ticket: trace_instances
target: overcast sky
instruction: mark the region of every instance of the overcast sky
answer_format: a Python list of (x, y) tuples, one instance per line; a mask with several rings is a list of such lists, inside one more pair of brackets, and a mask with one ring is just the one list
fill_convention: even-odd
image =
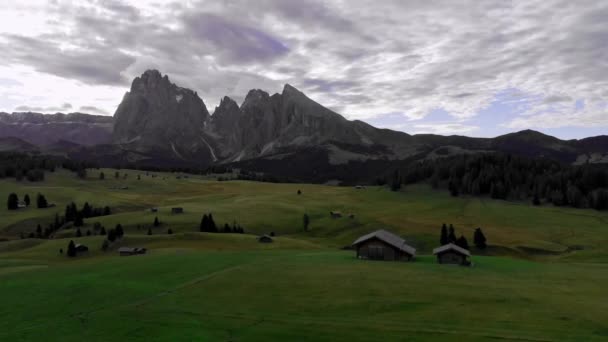
[(61, 1), (5, 0), (0, 2), (0, 111), (83, 112), (112, 115), (133, 78), (147, 69), (156, 68), (177, 84), (197, 91), (212, 112), (222, 96), (227, 95), (240, 102), (249, 89), (260, 88), (272, 93), (280, 91), (285, 82), (295, 86), (315, 100), (351, 119), (361, 119), (375, 125), (409, 132), (490, 136), (530, 128), (568, 139), (608, 133), (608, 1), (588, 0), (463, 1), (347, 0), (324, 1), (302, 0), (147, 1), (137, 0)]

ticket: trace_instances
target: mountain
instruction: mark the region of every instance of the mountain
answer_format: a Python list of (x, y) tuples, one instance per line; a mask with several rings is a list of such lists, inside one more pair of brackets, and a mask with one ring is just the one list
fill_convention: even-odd
[(110, 143), (113, 126), (113, 119), (107, 116), (93, 115), (78, 113), (64, 114), (60, 113), (47, 115), (39, 113), (25, 112), (11, 113), (0, 113), (0, 137), (14, 137), (36, 146), (43, 147), (51, 145), (60, 141), (66, 141), (80, 145), (87, 146), (91, 146)]
[(132, 151), (138, 153), (159, 155), (193, 164), (208, 165), (215, 160), (211, 149), (205, 139), (203, 133), (205, 123), (209, 118), (209, 114), (205, 105), (196, 92), (178, 86), (170, 82), (167, 76), (162, 76), (157, 70), (149, 70), (133, 80), (130, 91), (126, 93), (114, 115), (114, 128), (112, 136), (112, 143), (127, 151)]
[(278, 175), (296, 180), (317, 181), (321, 182), (333, 179), (370, 179), (395, 167), (427, 159), (441, 158), (458, 154), (502, 152), (534, 158), (550, 158), (566, 163), (608, 163), (608, 135), (578, 140), (562, 140), (531, 130), (522, 131), (493, 138), (474, 138), (462, 136), (444, 136), (428, 134), (411, 135), (401, 132), (377, 128), (361, 121), (351, 121), (316, 102), (289, 84), (285, 85), (281, 93), (271, 94), (259, 89), (250, 90), (241, 104), (226, 96), (210, 115), (204, 102), (195, 91), (180, 87), (156, 70), (149, 70), (134, 79), (129, 90), (124, 96), (113, 117), (95, 116), (77, 113), (48, 115), (29, 113), (0, 114), (0, 137), (19, 139), (7, 141), (4, 145), (22, 150), (40, 149), (44, 152), (67, 154), (73, 158), (97, 162), (102, 165), (200, 169), (220, 164)]

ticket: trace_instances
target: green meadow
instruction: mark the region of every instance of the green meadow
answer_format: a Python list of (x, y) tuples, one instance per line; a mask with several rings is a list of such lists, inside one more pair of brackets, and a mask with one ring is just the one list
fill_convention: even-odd
[[(176, 174), (120, 170), (121, 178), (114, 178), (114, 170), (89, 170), (87, 179), (82, 180), (63, 170), (47, 175), (45, 182), (34, 183), (0, 180), (0, 195), (6, 199), (11, 192), (34, 199), (39, 192), (57, 207), (36, 210), (35, 205), (14, 212), (0, 207), (0, 243), (0, 341), (332, 341), (485, 341), (489, 340), (526, 341), (608, 341), (608, 213), (465, 197), (455, 198), (424, 185), (409, 186), (396, 194), (380, 187), (355, 188), (304, 184), (278, 184), (236, 181), (218, 182), (212, 177), (189, 175), (187, 179)], [(112, 215), (86, 219), (83, 234), (99, 221), (107, 230), (119, 223), (125, 228), (125, 236), (102, 252), (103, 236), (76, 237), (74, 227), (58, 231), (50, 240), (19, 237), (35, 231), (37, 224), (48, 225), (72, 200), (81, 208), (85, 201), (97, 207), (111, 206)], [(357, 260), (351, 250), (344, 250), (356, 237), (380, 228), (396, 232), (419, 250), (414, 263), (398, 263)], [(490, 246), (482, 252), (472, 247), (472, 268), (436, 264), (431, 252), (437, 246), (441, 223), (453, 224), (458, 235), (464, 234), (471, 245), (474, 228), (482, 227)], [(236, 222), (245, 229), (245, 234), (214, 234), (197, 232), (202, 214), (211, 212), (217, 225)], [(73, 259), (59, 253), (71, 240), (87, 245), (91, 252)], [(121, 246), (147, 247), (149, 254), (122, 258), (116, 251)], [(273, 244), (259, 244), (255, 236), (273, 231), (277, 236)], [(303, 229), (302, 217), (306, 213), (311, 218), (308, 232)], [(328, 211), (344, 212), (344, 218), (331, 219)], [(184, 207), (184, 214), (171, 214), (171, 207)], [(160, 228), (151, 226), (156, 216), (161, 222)], [(99, 180), (99, 171), (104, 171), (105, 179)]]

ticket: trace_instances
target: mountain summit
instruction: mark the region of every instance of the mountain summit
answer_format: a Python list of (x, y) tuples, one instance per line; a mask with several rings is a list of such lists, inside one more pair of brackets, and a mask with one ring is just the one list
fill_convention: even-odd
[(114, 115), (113, 143), (120, 145), (129, 150), (157, 155), (164, 155), (179, 159), (191, 161), (202, 160), (205, 164), (213, 158), (212, 153), (202, 134), (205, 122), (209, 119), (209, 113), (204, 103), (194, 91), (179, 87), (171, 82), (168, 77), (155, 70), (149, 70), (133, 80), (130, 91), (126, 93)]

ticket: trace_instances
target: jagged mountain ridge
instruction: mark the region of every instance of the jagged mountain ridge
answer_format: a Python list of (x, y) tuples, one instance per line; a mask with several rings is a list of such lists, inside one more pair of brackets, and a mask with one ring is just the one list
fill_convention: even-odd
[[(374, 127), (361, 121), (351, 121), (312, 100), (291, 85), (286, 85), (281, 93), (271, 95), (260, 89), (251, 90), (240, 105), (226, 95), (210, 115), (203, 100), (193, 91), (176, 85), (156, 70), (149, 70), (133, 80), (130, 90), (126, 93), (113, 118), (75, 114), (42, 115), (33, 113), (0, 115), (0, 137), (14, 137), (52, 151), (68, 150), (71, 156), (110, 165), (135, 165), (161, 167), (188, 167), (203, 168), (216, 164), (246, 165), (248, 168), (289, 173), (316, 172), (316, 179), (322, 179), (347, 165), (352, 166), (356, 163), (363, 173), (372, 174), (392, 163), (440, 157), (455, 154), (500, 151), (533, 157), (547, 157), (570, 163), (608, 162), (608, 135), (578, 140), (562, 140), (537, 132), (528, 130), (492, 138), (473, 138), (461, 136), (415, 135)], [(85, 136), (81, 138), (56, 129), (54, 125), (80, 127)], [(2, 131), (2, 125), (16, 125), (39, 128)], [(19, 146), (26, 150), (28, 146), (12, 142), (6, 146)], [(89, 135), (102, 137), (92, 143)], [(366, 163), (375, 166), (364, 170)], [(313, 164), (316, 170), (310, 170)]]
[(91, 146), (110, 143), (113, 127), (113, 118), (106, 116), (78, 113), (62, 114), (64, 113), (46, 114), (27, 112), (18, 112), (13, 114), (4, 113), (0, 113), (0, 137), (9, 137), (16, 138), (33, 145), (44, 148), (60, 141), (68, 141), (75, 144), (85, 146)]

